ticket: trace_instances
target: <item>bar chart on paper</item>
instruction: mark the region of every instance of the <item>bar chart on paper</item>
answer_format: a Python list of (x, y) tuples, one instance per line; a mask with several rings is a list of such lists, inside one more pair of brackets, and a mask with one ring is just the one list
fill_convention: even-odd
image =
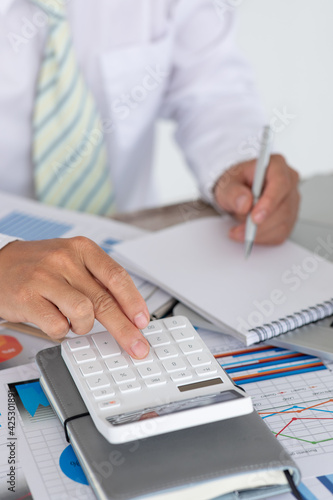
[[(83, 500), (93, 500), (94, 496), (71, 447), (66, 442), (62, 427), (43, 392), (38, 379), (33, 379), (20, 382), (15, 382), (8, 385), (10, 391), (14, 394), (25, 444), (25, 454), (25, 466), (28, 459), (29, 463), (28, 479), (35, 475), (34, 470), (38, 470), (40, 497), (56, 500), (61, 497), (75, 498), (79, 496)], [(20, 446), (23, 446), (23, 438)]]

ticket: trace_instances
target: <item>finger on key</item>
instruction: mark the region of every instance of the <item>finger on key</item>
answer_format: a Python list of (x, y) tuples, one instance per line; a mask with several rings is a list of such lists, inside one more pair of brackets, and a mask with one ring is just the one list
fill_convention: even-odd
[(135, 286), (131, 278), (124, 268), (122, 267), (110, 257), (94, 243), (84, 238), (80, 240), (83, 261), (86, 267), (92, 275), (100, 281), (115, 299), (130, 321), (138, 328), (142, 329), (146, 327), (149, 322), (150, 316), (146, 303)]
[(124, 313), (122, 309), (113, 296), (94, 279), (87, 272), (84, 277), (82, 276), (78, 283), (75, 283), (75, 287), (82, 293), (89, 298), (93, 305), (95, 317), (110, 333), (124, 350), (133, 357), (137, 359), (143, 359), (148, 353), (150, 348), (147, 341), (136, 326), (132, 323)]

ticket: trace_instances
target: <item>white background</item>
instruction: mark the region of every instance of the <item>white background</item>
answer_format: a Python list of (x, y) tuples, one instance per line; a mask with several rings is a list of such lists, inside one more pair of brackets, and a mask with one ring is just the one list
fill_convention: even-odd
[[(318, 173), (333, 172), (333, 34), (332, 26), (333, 16), (333, 0), (228, 0), (231, 8), (238, 12), (238, 45), (251, 63), (255, 72), (257, 84), (263, 99), (269, 117), (273, 117), (276, 110), (282, 111), (284, 107), (288, 113), (294, 116), (280, 133), (276, 134), (275, 144), (286, 157), (291, 165), (299, 171), (302, 177), (307, 177)], [(194, 199), (198, 194), (196, 185), (172, 139), (173, 124), (164, 122), (158, 126), (156, 153), (155, 172), (163, 203), (170, 203), (184, 199)]]

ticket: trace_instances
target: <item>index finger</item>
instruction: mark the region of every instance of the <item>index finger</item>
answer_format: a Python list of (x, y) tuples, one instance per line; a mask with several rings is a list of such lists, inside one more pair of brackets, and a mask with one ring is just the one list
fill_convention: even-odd
[(252, 211), (252, 219), (256, 224), (260, 224), (274, 212), (288, 195), (294, 186), (292, 175), (292, 170), (285, 162), (283, 158), (280, 159), (275, 157), (271, 159), (270, 165), (267, 170), (263, 192), (259, 200)]
[(124, 313), (132, 323), (140, 329), (147, 327), (150, 317), (149, 312), (146, 304), (131, 278), (124, 268), (121, 266), (107, 254), (95, 243), (85, 238), (80, 238), (77, 240), (81, 247), (80, 251), (82, 260), (87, 269), (112, 295), (120, 306)]

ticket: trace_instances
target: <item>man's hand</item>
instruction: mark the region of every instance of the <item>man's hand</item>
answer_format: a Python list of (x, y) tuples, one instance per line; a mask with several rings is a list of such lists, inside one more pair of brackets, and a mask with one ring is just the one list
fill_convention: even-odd
[(96, 317), (126, 351), (135, 358), (144, 358), (149, 350), (149, 345), (139, 330), (147, 326), (149, 319), (149, 313), (146, 305), (127, 272), (94, 243), (83, 236), (69, 239), (57, 239), (31, 242), (15, 241), (0, 250), (0, 317), (12, 322), (33, 322), (53, 339), (59, 339), (65, 336), (70, 328), (79, 335), (89, 333)]
[[(288, 166), (284, 158), (279, 155), (272, 155), (269, 166), (267, 170), (263, 192), (259, 200), (251, 212), (251, 217), (258, 227), (256, 235), (255, 242), (262, 244), (281, 244), (289, 235), (296, 220), (299, 206), (300, 196), (298, 190), (298, 182), (299, 178), (297, 172)], [(231, 239), (242, 242), (245, 235), (245, 223), (246, 217), (252, 207), (253, 199), (251, 188), (254, 177), (256, 159), (236, 165), (225, 172), (217, 182), (214, 190), (215, 200), (221, 208), (233, 214), (240, 224), (231, 229), (229, 235)]]

